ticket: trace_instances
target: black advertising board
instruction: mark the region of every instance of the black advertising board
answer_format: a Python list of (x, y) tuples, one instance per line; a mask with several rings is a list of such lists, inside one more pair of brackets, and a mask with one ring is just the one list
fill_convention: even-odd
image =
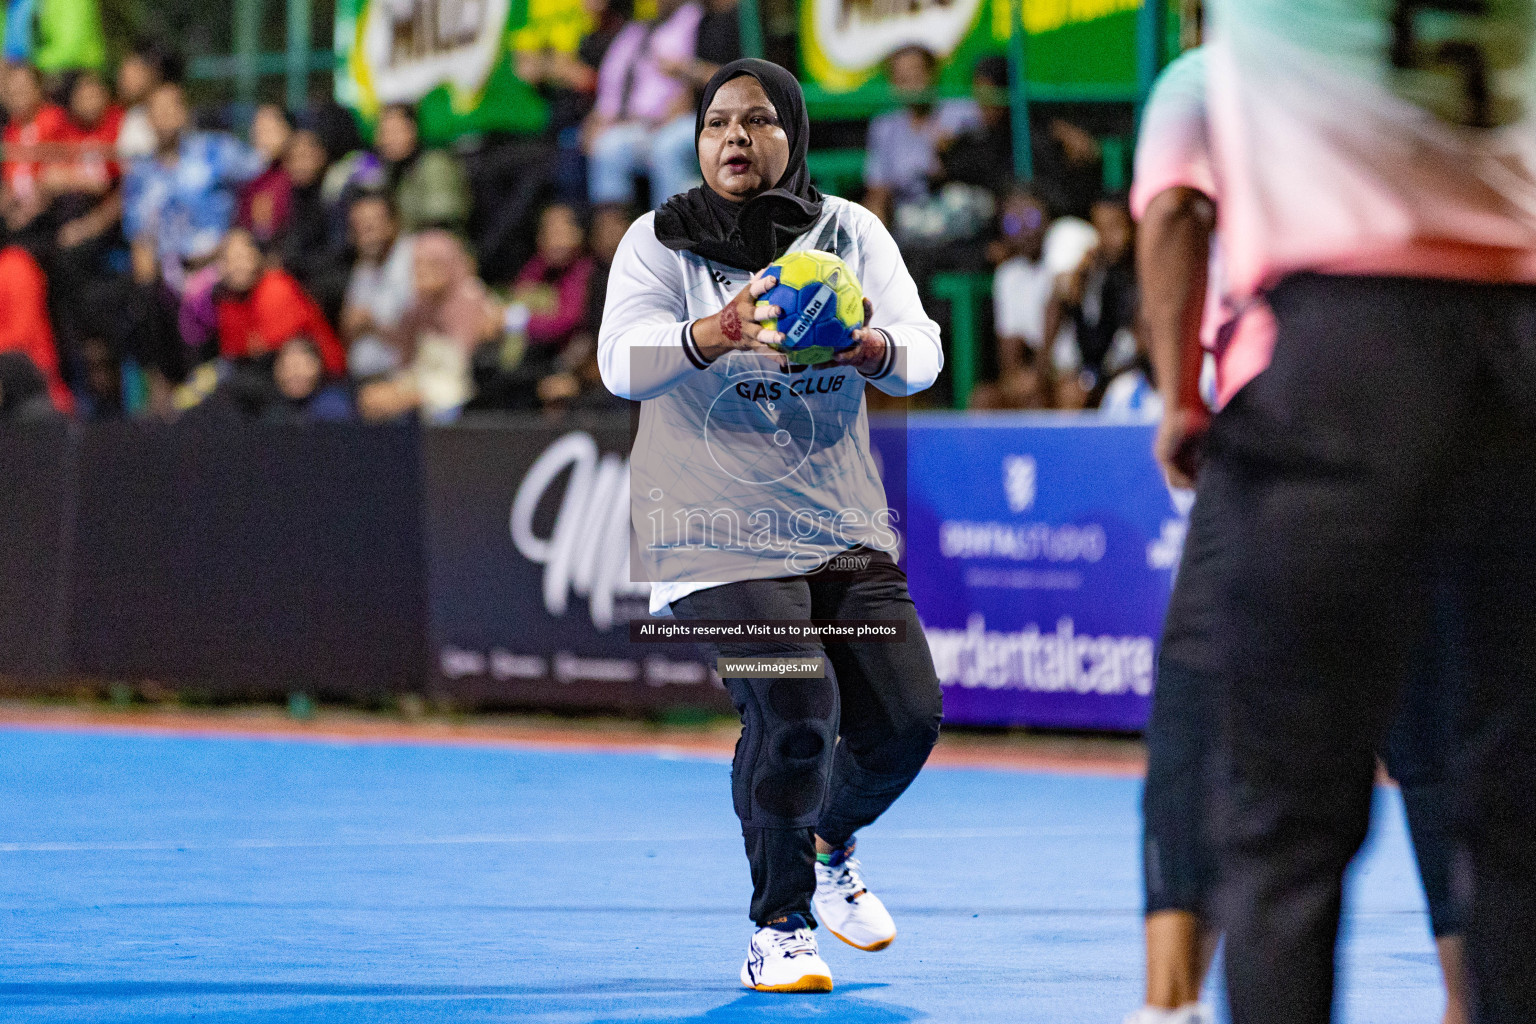
[(300, 690), (325, 699), (370, 703), (389, 694), (428, 693), (463, 708), (514, 708), (649, 713), (681, 708), (729, 712), (729, 701), (692, 644), (630, 642), (629, 621), (647, 618), (647, 586), (628, 579), (627, 419), (552, 423), (532, 417), (423, 428), (412, 426), (113, 423), (4, 428), (0, 437), (0, 604), (0, 673), (9, 688), (47, 692), (50, 680), (152, 681), (217, 700), (269, 699)]
[(631, 643), (628, 621), (647, 616), (647, 585), (631, 582), (628, 568), (629, 496), (627, 467), (628, 419), (622, 417), (549, 423), (536, 419), (438, 426), (424, 434), (425, 523), (428, 555), (433, 689), (457, 703), (486, 707), (529, 707), (645, 712), (684, 707), (730, 712), (729, 702), (692, 645)]
[(0, 430), (0, 549), (0, 673), (14, 678), (52, 679), (63, 675), (68, 669), (68, 579), (74, 484), (72, 445), (75, 437), (68, 423), (9, 424)]
[(420, 518), (420, 431), (413, 427), (360, 427), (355, 425), (177, 424), (93, 424), (80, 431), (74, 557), (70, 566), (72, 667), (87, 677), (166, 682), (226, 699), (279, 696), (300, 689), (322, 697), (355, 700), (423, 690), (425, 662), (425, 569)]

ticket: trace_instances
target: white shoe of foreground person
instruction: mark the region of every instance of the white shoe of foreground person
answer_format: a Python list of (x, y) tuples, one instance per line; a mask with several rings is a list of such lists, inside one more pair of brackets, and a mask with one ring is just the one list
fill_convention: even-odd
[(1148, 1006), (1144, 1007), (1125, 1018), (1124, 1024), (1215, 1024), (1215, 1015), (1205, 1004), (1195, 1003), (1171, 1010)]
[(831, 992), (833, 987), (830, 969), (820, 956), (814, 933), (801, 915), (792, 914), (782, 920), (758, 929), (754, 934), (740, 975), (744, 987), (764, 992)]
[(826, 863), (816, 863), (817, 888), (812, 901), (818, 921), (840, 940), (863, 951), (879, 951), (890, 945), (896, 936), (896, 928), (892, 918), (880, 900), (869, 892), (860, 874), (859, 863), (853, 856), (855, 845), (851, 840), (847, 845), (833, 852)]

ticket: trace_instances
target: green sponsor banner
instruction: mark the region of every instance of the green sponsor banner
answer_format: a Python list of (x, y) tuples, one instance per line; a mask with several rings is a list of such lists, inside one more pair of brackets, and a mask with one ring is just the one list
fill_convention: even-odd
[(336, 98), (371, 121), (382, 107), (395, 102), (417, 103), (424, 137), (433, 142), (447, 142), (465, 133), (481, 131), (531, 132), (543, 128), (547, 114), (542, 99), (516, 74), (517, 52), (574, 51), (591, 20), (581, 0), (337, 0), (334, 47), (346, 59), (336, 78)]
[[(941, 59), (941, 90), (968, 94), (970, 69), (982, 55), (1005, 52), (1016, 19), (1028, 33), (1027, 62), (1032, 85), (1133, 91), (1136, 81), (1136, 30), (1140, 0), (799, 0), (801, 75), (813, 106), (828, 114), (886, 105), (890, 97), (881, 69), (884, 59), (903, 46), (923, 45)], [(385, 104), (400, 102), (418, 103), (423, 133), (429, 141), (442, 142), (476, 131), (532, 132), (544, 127), (546, 110), (537, 93), (517, 76), (518, 54), (556, 50), (571, 53), (592, 22), (582, 0), (337, 0), (334, 46), (346, 61), (336, 77), (336, 97), (370, 122)], [(653, 2), (638, 2), (637, 14), (654, 8)]]
[(37, 7), (37, 27), (38, 43), (33, 59), (39, 68), (46, 72), (80, 68), (102, 68), (106, 62), (106, 44), (98, 0), (44, 0)]
[(849, 101), (887, 96), (881, 64), (893, 51), (917, 44), (936, 54), (941, 64), (940, 89), (952, 92), (968, 91), (971, 68), (980, 56), (1005, 52), (1016, 19), (1021, 19), (1028, 38), (1027, 61), (1029, 82), (1042, 85), (1132, 89), (1136, 80), (1136, 29), (1141, 0), (800, 0), (799, 21), (802, 76), (821, 95)]

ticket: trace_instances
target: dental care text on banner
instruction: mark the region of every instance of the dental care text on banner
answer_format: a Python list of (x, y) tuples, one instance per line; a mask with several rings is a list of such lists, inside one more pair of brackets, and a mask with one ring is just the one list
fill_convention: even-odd
[[(1162, 623), (1186, 529), (1189, 495), (1169, 493), (1150, 454), (1152, 428), (1026, 415), (982, 419), (939, 416), (907, 417), (905, 468), (884, 459), (887, 490), (906, 484), (905, 560), (913, 596), (945, 691), (945, 719), (951, 723), (1134, 730), (1146, 725)], [(883, 455), (898, 448), (877, 429), (871, 432)]]
[(809, 0), (798, 0), (801, 60), (806, 77), (830, 93), (851, 93), (878, 79), (883, 61), (892, 53), (907, 46), (922, 46), (939, 59), (941, 79), (951, 88), (967, 84), (975, 60), (988, 53), (1004, 52), (1017, 3), (1022, 3), (1023, 26), (1029, 34), (1029, 69), (1032, 82), (1118, 84), (1135, 81), (1136, 14), (1142, 0)]

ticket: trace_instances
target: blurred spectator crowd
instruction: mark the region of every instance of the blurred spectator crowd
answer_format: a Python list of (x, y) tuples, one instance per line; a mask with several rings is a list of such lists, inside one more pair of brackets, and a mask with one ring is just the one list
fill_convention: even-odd
[[(442, 149), (425, 144), (412, 107), (383, 108), (365, 141), (352, 114), (330, 102), (293, 112), (267, 103), (242, 116), (190, 107), (176, 54), (152, 43), (134, 49), (109, 81), (91, 70), (48, 76), (21, 62), (0, 71), (5, 120), (0, 176), (0, 419), (153, 417), (288, 420), (451, 418), (463, 412), (618, 408), (596, 375), (595, 344), (610, 260), (635, 214), (698, 182), (692, 127), (697, 93), (716, 68), (741, 54), (735, 0), (660, 0), (654, 19), (634, 20), (623, 0), (589, 0), (592, 28), (581, 38), (518, 51), (516, 71), (548, 100), (549, 124), (538, 137), (471, 137)], [(896, 232), (922, 284), (947, 269), (994, 273), (995, 344), (971, 404), (979, 408), (1141, 407), (1150, 392), (1137, 338), (1132, 223), (1122, 197), (1102, 195), (1102, 153), (1093, 135), (1058, 116), (1034, 132), (1035, 183), (1014, 182), (1005, 62), (987, 57), (976, 68), (973, 99), (933, 100), (934, 58), (912, 47), (891, 56), (887, 74), (902, 105), (867, 124), (863, 201)]]
[[(1033, 180), (1016, 180), (1007, 61), (995, 56), (981, 58), (973, 72), (970, 98), (932, 99), (937, 66), (931, 53), (911, 46), (889, 57), (885, 72), (900, 107), (873, 118), (868, 129), (863, 200), (893, 230), (921, 287), (935, 273), (951, 270), (991, 273), (990, 346), (979, 354), (983, 380), (969, 398), (972, 409), (1099, 410), (1126, 418), (1155, 418), (1161, 412), (1138, 326), (1139, 307), (1134, 262), (1135, 226), (1125, 194), (1104, 189), (1106, 154), (1100, 140), (1078, 121), (1088, 111), (1032, 106), (1029, 127)], [(945, 311), (932, 301), (929, 310), (943, 316)]]

